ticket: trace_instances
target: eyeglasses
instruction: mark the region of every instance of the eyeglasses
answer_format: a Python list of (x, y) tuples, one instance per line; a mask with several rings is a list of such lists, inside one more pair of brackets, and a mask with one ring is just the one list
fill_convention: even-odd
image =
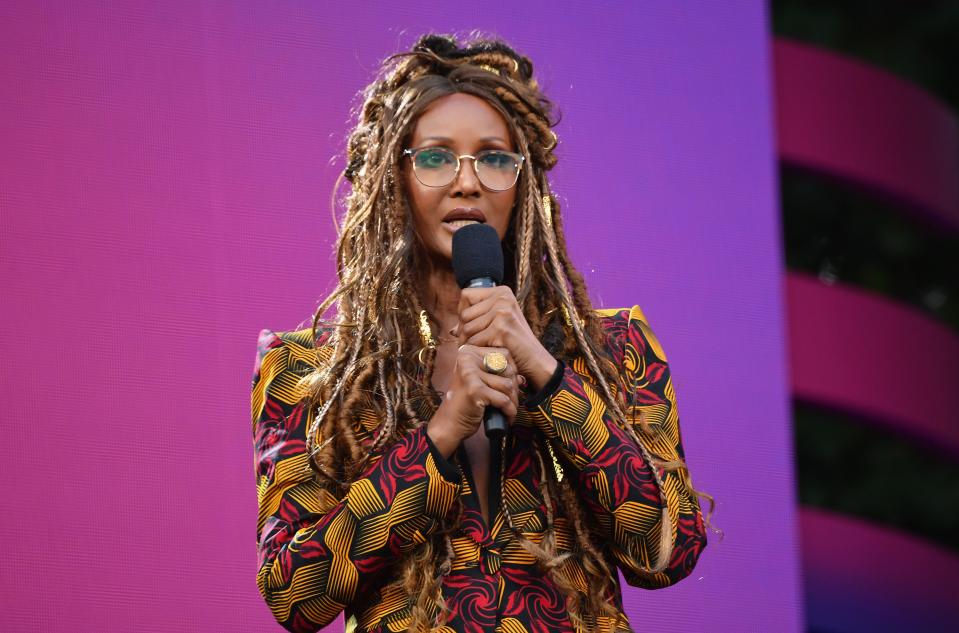
[(514, 186), (525, 159), (523, 155), (502, 150), (484, 150), (475, 155), (457, 155), (449, 149), (442, 147), (404, 149), (403, 154), (411, 157), (415, 177), (422, 185), (430, 187), (445, 187), (455, 180), (460, 170), (462, 158), (473, 159), (475, 172), (481, 185), (492, 191), (505, 191)]

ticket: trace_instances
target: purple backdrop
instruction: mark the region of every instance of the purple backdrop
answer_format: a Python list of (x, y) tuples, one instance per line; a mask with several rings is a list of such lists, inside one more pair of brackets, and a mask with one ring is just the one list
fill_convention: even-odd
[(783, 315), (782, 262), (776, 193), (768, 23), (764, 2), (660, 2), (618, 6), (551, 2), (438, 4), (408, 9), (389, 3), (192, 2), (81, 3), (13, 0), (0, 5), (0, 256), (3, 296), (5, 491), (0, 629), (11, 631), (274, 631), (273, 620), (255, 587), (255, 496), (248, 394), (259, 328), (289, 329), (306, 319), (331, 282), (333, 233), (328, 204), (353, 95), (370, 80), (379, 58), (409, 45), (421, 32), (480, 29), (505, 37), (534, 60), (541, 83), (561, 108), (559, 163), (551, 178), (562, 201), (573, 253), (599, 306), (641, 305), (669, 355), (679, 402), (685, 444), (695, 483), (720, 499), (716, 522), (727, 534), (721, 543), (714, 534), (692, 578), (656, 593), (627, 589), (627, 607), (636, 630), (801, 631), (802, 623)]

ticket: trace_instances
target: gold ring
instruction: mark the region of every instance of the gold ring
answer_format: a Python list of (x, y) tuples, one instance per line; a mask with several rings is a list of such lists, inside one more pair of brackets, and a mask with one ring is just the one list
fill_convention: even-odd
[(483, 360), (484, 371), (498, 375), (504, 373), (508, 365), (506, 357), (503, 353), (494, 351), (484, 355)]

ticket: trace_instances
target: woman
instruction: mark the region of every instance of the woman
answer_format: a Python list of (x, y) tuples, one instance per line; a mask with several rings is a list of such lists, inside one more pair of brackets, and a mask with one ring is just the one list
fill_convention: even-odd
[[(453, 37), (425, 36), (408, 52), (388, 58), (381, 78), (367, 88), (357, 126), (349, 138), (346, 177), (352, 184), (338, 241), (338, 287), (317, 309), (312, 328), (282, 333), (262, 331), (252, 397), (255, 461), (258, 483), (258, 586), (277, 620), (290, 631), (316, 631), (344, 611), (349, 631), (631, 631), (622, 607), (617, 567), (632, 586), (663, 588), (689, 575), (706, 542), (703, 517), (683, 459), (676, 404), (665, 355), (639, 308), (594, 311), (581, 278), (568, 257), (559, 211), (545, 175), (556, 163), (551, 105), (536, 86), (531, 62), (500, 41), (478, 40), (461, 47)], [(460, 290), (451, 271), (452, 234), (475, 221), (491, 226), (503, 242), (506, 270), (503, 286)], [(498, 407), (510, 423), (507, 437), (491, 444), (482, 429), (485, 407)], [(336, 302), (336, 318), (327, 323), (320, 318)]]

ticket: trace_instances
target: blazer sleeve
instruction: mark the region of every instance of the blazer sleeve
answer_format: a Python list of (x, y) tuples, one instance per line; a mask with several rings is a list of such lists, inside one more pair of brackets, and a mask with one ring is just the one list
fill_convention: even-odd
[[(263, 330), (260, 335), (251, 396), (254, 460), (258, 505), (257, 532), (258, 570), (256, 580), (260, 592), (280, 625), (293, 632), (319, 631), (349, 605), (365, 587), (403, 553), (424, 542), (451, 510), (462, 487), (461, 472), (454, 481), (443, 476), (429, 447), (425, 427), (414, 430), (375, 457), (366, 470), (341, 497), (317, 483), (310, 468), (306, 451), (306, 432), (314, 415), (296, 389), (297, 380), (316, 366), (317, 352), (296, 336)], [(358, 438), (364, 429), (356, 428)]]
[[(558, 369), (554, 379), (526, 403), (534, 422), (558, 451), (562, 462), (570, 466), (579, 496), (600, 527), (609, 549), (630, 585), (653, 589), (670, 585), (690, 575), (707, 540), (698, 498), (692, 493), (687, 472), (683, 468), (669, 472), (657, 468), (663, 486), (661, 491), (646, 456), (651, 453), (667, 460), (685, 458), (682, 445), (676, 399), (665, 354), (638, 306), (618, 311), (607, 323), (614, 359), (618, 360), (622, 377), (630, 392), (626, 394), (628, 420), (637, 420), (632, 426), (642, 446), (613, 419), (599, 395), (601, 387), (594, 381), (581, 358)], [(646, 435), (637, 422), (641, 411), (655, 435)]]

